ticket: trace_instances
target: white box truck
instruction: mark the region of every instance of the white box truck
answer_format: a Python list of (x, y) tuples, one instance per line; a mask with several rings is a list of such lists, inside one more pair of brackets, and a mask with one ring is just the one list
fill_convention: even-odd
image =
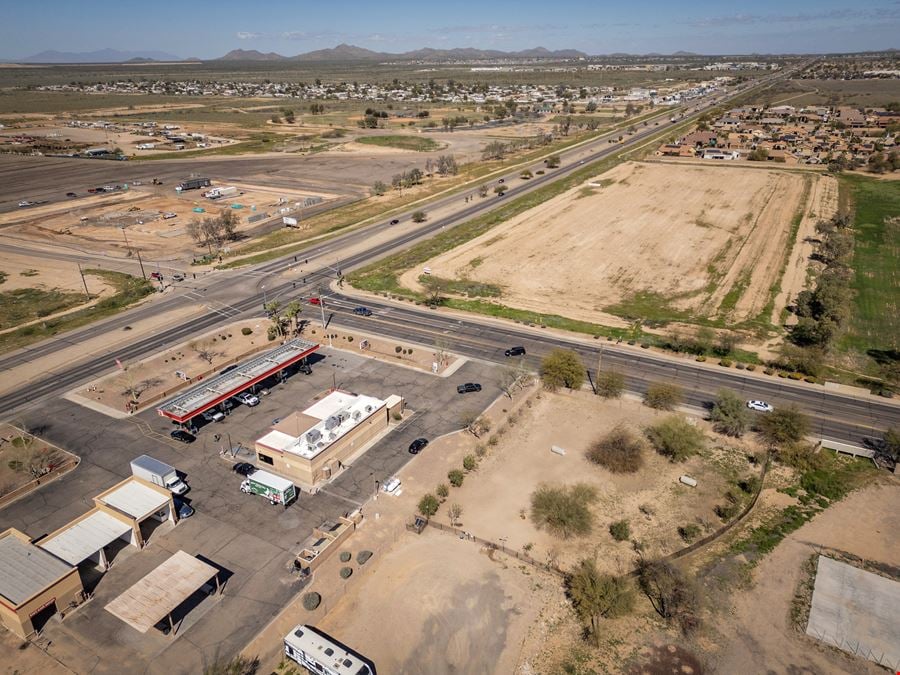
[(297, 497), (297, 493), (294, 484), (288, 480), (262, 470), (257, 470), (252, 473), (241, 483), (240, 490), (245, 493), (261, 495), (268, 499), (272, 505), (281, 504), (286, 506)]
[(147, 455), (143, 455), (131, 461), (131, 467), (133, 475), (147, 481), (167, 489), (177, 495), (183, 495), (188, 489), (186, 482), (182, 481), (174, 467)]

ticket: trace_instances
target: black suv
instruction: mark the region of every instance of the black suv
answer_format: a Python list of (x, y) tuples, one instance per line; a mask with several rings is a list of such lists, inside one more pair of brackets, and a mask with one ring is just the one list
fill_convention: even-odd
[(515, 346), (505, 350), (505, 356), (508, 357), (525, 355), (527, 350), (522, 346)]
[(367, 317), (372, 315), (372, 311), (366, 307), (362, 306), (354, 309), (353, 312), (354, 314)]
[(466, 383), (457, 386), (457, 393), (461, 394), (473, 392), (479, 392), (482, 390), (482, 386), (477, 383)]
[(175, 429), (170, 432), (170, 437), (175, 440), (188, 444), (196, 441), (195, 436), (183, 429)]

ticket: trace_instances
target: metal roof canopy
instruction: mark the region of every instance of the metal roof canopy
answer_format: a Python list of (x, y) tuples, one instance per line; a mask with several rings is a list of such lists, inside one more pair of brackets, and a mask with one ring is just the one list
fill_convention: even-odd
[(105, 609), (140, 632), (144, 633), (168, 616), (170, 621), (172, 612), (214, 576), (218, 585), (218, 569), (180, 550), (104, 607)]
[(98, 509), (86, 517), (72, 524), (55, 536), (38, 542), (38, 546), (71, 564), (76, 566), (123, 535), (132, 531), (132, 526), (119, 520), (105, 512)]
[(276, 348), (239, 364), (234, 370), (214, 376), (163, 403), (157, 410), (159, 415), (167, 417), (177, 422), (182, 423), (222, 402), (318, 350), (320, 345), (300, 338), (295, 338)]
[(10, 533), (0, 538), (0, 595), (16, 606), (21, 605), (71, 572), (73, 567), (46, 551)]
[(114, 508), (135, 519), (141, 519), (150, 514), (159, 511), (168, 504), (171, 498), (171, 494), (164, 494), (145, 485), (132, 478), (117, 488), (97, 498), (101, 502)]

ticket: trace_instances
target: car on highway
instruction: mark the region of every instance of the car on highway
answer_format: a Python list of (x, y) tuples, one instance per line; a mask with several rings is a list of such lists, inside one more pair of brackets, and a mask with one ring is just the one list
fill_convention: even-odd
[(498, 182), (499, 184), (503, 184), (505, 181), (506, 180), (502, 178), (498, 180)]
[(400, 220), (398, 219), (392, 219), (389, 224), (392, 225), (394, 225), (399, 224)]
[(68, 192), (67, 194), (66, 192), (66, 197), (71, 198), (77, 197), (77, 194), (74, 192)]
[(180, 519), (188, 518), (195, 514), (195, 510), (191, 506), (177, 497), (173, 497), (173, 503), (180, 521)]
[(245, 462), (237, 462), (232, 467), (232, 471), (242, 476), (248, 476), (256, 471), (256, 467), (252, 464)]
[(363, 306), (359, 306), (361, 307), (356, 307), (353, 311), (354, 314), (367, 317), (373, 314), (371, 310)]
[(184, 443), (189, 444), (196, 440), (195, 436), (183, 429), (175, 429), (170, 432), (170, 437), (174, 440)]
[(185, 276), (183, 273), (177, 272), (178, 273), (174, 273), (172, 277), (173, 281), (178, 282), (183, 281), (185, 280)]
[(18, 207), (20, 208), (24, 208), (32, 206), (36, 203), (28, 200), (23, 200), (18, 203)]
[(220, 411), (215, 409), (211, 409), (201, 413), (201, 417), (207, 422), (218, 422), (224, 419), (225, 415)]
[(759, 400), (749, 400), (746, 404), (749, 409), (754, 410), (760, 412), (770, 412), (774, 411), (774, 407), (770, 404), (766, 402)]
[(321, 305), (321, 299), (318, 297), (312, 297), (310, 298), (309, 299), (309, 304), (314, 305)]
[(457, 386), (457, 392), (460, 394), (475, 392), (479, 392), (482, 390), (482, 386), (478, 383), (473, 383), (469, 383), (461, 384)]
[(232, 397), (241, 403), (249, 407), (253, 407), (261, 403), (258, 397), (248, 392), (242, 392)]
[(506, 357), (518, 356), (525, 355), (527, 350), (522, 346), (516, 346), (506, 349), (504, 353)]
[(427, 446), (429, 442), (426, 438), (418, 438), (413, 441), (410, 445), (408, 450), (410, 454), (417, 454)]

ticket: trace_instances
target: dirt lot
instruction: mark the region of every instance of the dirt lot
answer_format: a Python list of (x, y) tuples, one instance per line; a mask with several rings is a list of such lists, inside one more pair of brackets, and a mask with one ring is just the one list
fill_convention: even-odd
[[(516, 307), (594, 321), (613, 305), (627, 302), (638, 294), (658, 294), (667, 305), (689, 315), (726, 318), (735, 322), (757, 315), (768, 301), (770, 289), (779, 274), (793, 219), (805, 196), (806, 177), (785, 171), (713, 166), (671, 166), (663, 164), (631, 162), (617, 167), (587, 185), (569, 191), (463, 245), (426, 263), (436, 276), (497, 284), (503, 289), (502, 302)], [(415, 288), (421, 267), (405, 273), (402, 282)]]
[[(59, 289), (65, 291), (84, 292), (84, 286), (76, 263), (49, 259), (38, 260), (34, 257), (0, 250), (0, 270), (8, 276), (0, 285), (0, 292), (26, 288)], [(113, 289), (100, 278), (86, 275), (89, 290), (92, 295), (105, 294)]]
[(69, 460), (75, 458), (71, 454), (46, 442), (30, 433), (25, 433), (20, 429), (9, 424), (1, 424), (0, 429), (0, 497), (27, 484)]
[[(248, 218), (265, 212), (275, 216), (282, 209), (298, 210), (309, 196), (330, 200), (335, 194), (305, 192), (265, 187), (246, 183), (215, 181), (213, 187), (234, 186), (241, 194), (212, 201), (202, 196), (203, 190), (192, 190), (179, 194), (174, 191), (174, 185), (156, 186), (143, 185), (109, 193), (83, 194), (67, 201), (36, 206), (0, 215), (0, 225), (8, 236), (32, 242), (74, 247), (90, 252), (123, 254), (130, 248), (140, 248), (145, 259), (168, 259), (199, 248), (186, 229), (192, 219), (218, 215), (228, 208), (239, 216), (238, 232), (246, 232), (256, 226)], [(175, 213), (175, 218), (163, 218), (163, 213)], [(243, 208), (233, 209), (232, 204), (239, 204)], [(202, 213), (194, 212), (196, 208), (204, 209)]]
[[(722, 438), (710, 431), (706, 422), (697, 419), (711, 440), (709, 451), (676, 465), (650, 450), (644, 450), (645, 466), (635, 474), (615, 474), (586, 460), (585, 452), (591, 443), (621, 422), (636, 431), (664, 417), (635, 400), (605, 401), (586, 392), (542, 394), (522, 410), (521, 415), (460, 489), (452, 491), (451, 500), (463, 506), (463, 527), (472, 534), (520, 550), (530, 549), (530, 555), (540, 561), (555, 559), (563, 569), (572, 568), (589, 550), (599, 551), (598, 565), (610, 572), (629, 571), (635, 558), (629, 541), (614, 542), (607, 529), (612, 522), (628, 519), (632, 538), (643, 542), (650, 554), (666, 554), (684, 546), (676, 528), (696, 522), (704, 532), (721, 524), (713, 510), (727, 488), (727, 476), (748, 476), (751, 470), (745, 452), (755, 449), (748, 442)], [(554, 484), (588, 483), (596, 488), (600, 498), (594, 508), (595, 524), (591, 535), (565, 540), (536, 528), (529, 517), (531, 493), (543, 482)], [(698, 480), (697, 488), (684, 487), (677, 479), (684, 473)], [(550, 451), (553, 445), (565, 449), (565, 457)], [(440, 512), (437, 519), (447, 523), (447, 514)]]

